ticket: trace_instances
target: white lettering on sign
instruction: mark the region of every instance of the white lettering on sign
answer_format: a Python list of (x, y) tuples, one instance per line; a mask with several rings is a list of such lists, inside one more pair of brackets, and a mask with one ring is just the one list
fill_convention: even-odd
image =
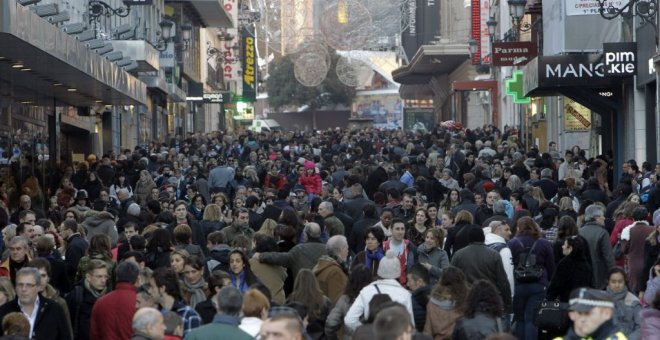
[(606, 73), (610, 75), (631, 75), (635, 73), (636, 62), (635, 53), (630, 51), (620, 51), (616, 52), (606, 52), (604, 56)]
[(648, 69), (649, 69), (648, 73), (651, 74), (655, 73), (656, 72), (655, 67), (655, 65), (652, 57), (648, 61)]
[(512, 53), (521, 54), (526, 54), (530, 53), (529, 48), (525, 47), (505, 48), (500, 47), (496, 47), (495, 49), (495, 53), (498, 54), (514, 54)]
[(545, 74), (546, 78), (573, 78), (592, 77), (596, 76), (600, 77), (604, 77), (603, 68), (603, 63), (593, 64), (583, 64), (581, 63), (576, 65), (572, 64), (562, 65), (563, 64), (550, 65), (546, 65)]
[(411, 36), (416, 36), (416, 0), (409, 0), (408, 2), (409, 14), (408, 12), (409, 18), (409, 29), (408, 34)]

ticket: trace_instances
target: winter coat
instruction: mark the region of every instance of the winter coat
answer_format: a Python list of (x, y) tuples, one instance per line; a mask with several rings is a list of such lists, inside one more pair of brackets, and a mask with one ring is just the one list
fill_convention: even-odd
[(481, 229), (481, 227), (474, 224), (469, 224), (465, 222), (459, 222), (453, 227), (448, 230), (447, 235), (444, 246), (444, 248), (450, 260), (455, 252), (461, 249), (469, 244), (469, 240), (468, 238), (470, 229), (475, 228)]
[(587, 259), (583, 256), (579, 256), (574, 252), (560, 260), (553, 275), (546, 292), (548, 301), (554, 301), (558, 299), (562, 302), (568, 302), (570, 293), (576, 288), (583, 287), (592, 287), (593, 279), (591, 265)]
[(643, 295), (645, 305), (651, 305), (654, 299), (657, 292), (660, 291), (660, 276), (654, 276), (653, 270), (651, 269), (649, 274), (649, 278), (645, 285), (644, 296)]
[(360, 318), (364, 316), (367, 320), (369, 316), (369, 303), (375, 294), (388, 294), (393, 301), (398, 302), (405, 306), (411, 317), (411, 322), (414, 324), (411, 293), (405, 288), (395, 279), (381, 279), (371, 283), (363, 288), (349, 309), (344, 319), (345, 327), (354, 331), (361, 323)]
[(343, 328), (343, 339), (350, 339), (350, 333), (348, 329), (344, 325), (344, 318), (352, 304), (348, 295), (342, 295), (337, 301), (334, 306), (331, 310), (326, 320), (325, 327), (325, 333), (328, 340), (340, 339), (339, 334)]
[[(354, 255), (353, 260), (351, 264), (351, 268), (355, 268), (355, 266), (360, 265), (365, 265), (367, 258), (367, 253), (365, 253), (369, 250), (364, 249), (366, 250), (360, 251), (355, 257)], [(379, 261), (376, 261), (376, 259), (371, 260), (371, 266), (369, 267), (373, 277), (377, 279), (377, 273), (379, 265)], [(384, 254), (383, 252), (383, 256), (384, 258)]]
[[(652, 245), (647, 239), (644, 245), (644, 266), (642, 271), (640, 271), (639, 276), (640, 291), (647, 291), (647, 283), (654, 275), (653, 270), (653, 266), (656, 260), (660, 255), (660, 242), (656, 241), (656, 245)], [(651, 296), (651, 300), (646, 302), (650, 304), (652, 301), (653, 296)]]
[(319, 258), (317, 263), (312, 270), (316, 278), (320, 288), (334, 305), (344, 292), (348, 281), (348, 275), (342, 266), (332, 256), (324, 255)]
[(453, 333), (456, 322), (462, 315), (462, 312), (457, 309), (454, 301), (446, 300), (440, 300), (432, 297), (426, 307), (427, 309), (426, 320), (423, 333), (430, 336), (435, 340), (450, 340)]
[(110, 238), (112, 247), (116, 246), (118, 239), (118, 233), (115, 224), (114, 216), (107, 212), (103, 211), (96, 214), (92, 215), (86, 218), (82, 223), (87, 233), (87, 241), (90, 242), (92, 237), (98, 234), (108, 235)]
[(496, 286), (501, 294), (506, 309), (510, 310), (512, 303), (512, 287), (510, 287), (503, 265), (501, 257), (499, 253), (482, 243), (473, 243), (457, 252), (451, 261), (451, 265), (460, 269), (464, 272), (467, 282), (471, 284), (481, 279), (488, 280)]
[[(36, 316), (35, 323), (33, 327), (34, 340), (69, 340), (73, 338), (63, 310), (59, 304), (52, 300), (40, 295), (40, 304), (39, 308), (36, 312)], [(0, 320), (8, 314), (13, 312), (17, 312), (22, 314), (21, 309), (18, 303), (18, 297), (13, 300), (6, 303), (0, 307)]]
[(321, 256), (327, 254), (325, 244), (318, 242), (305, 242), (307, 243), (298, 244), (285, 253), (281, 252), (273, 252), (261, 253), (259, 259), (262, 262), (268, 264), (279, 265), (291, 269), (293, 277), (296, 277), (298, 273), (301, 269), (312, 269), (316, 264)]
[(593, 279), (594, 288), (600, 289), (606, 285), (608, 280), (608, 271), (615, 266), (615, 263), (611, 245), (609, 241), (609, 234), (601, 225), (593, 223), (587, 223), (579, 229), (579, 234), (584, 237), (587, 241), (592, 261)]
[(253, 258), (249, 260), (251, 270), (256, 277), (268, 288), (272, 296), (272, 300), (275, 304), (282, 305), (286, 304), (286, 298), (284, 288), (284, 284), (287, 277), (287, 272), (283, 267), (276, 265), (265, 264)]
[(640, 326), (641, 339), (652, 339), (657, 336), (660, 332), (660, 310), (652, 308), (646, 308), (641, 311), (640, 314), (642, 321), (641, 328)]
[(446, 252), (439, 247), (435, 247), (431, 249), (427, 249), (426, 243), (422, 243), (417, 249), (418, 258), (417, 261), (419, 263), (428, 263), (432, 266), (429, 272), (431, 279), (430, 283), (434, 283), (438, 281), (442, 274), (443, 269), (449, 266), (449, 259)]
[(80, 260), (86, 253), (88, 247), (88, 243), (79, 233), (75, 233), (66, 240), (67, 242), (64, 261), (67, 266), (67, 271), (70, 282), (75, 282), (75, 278)]
[(476, 313), (473, 318), (462, 317), (456, 321), (452, 339), (457, 340), (479, 340), (487, 338), (489, 335), (502, 332), (506, 332), (506, 325), (499, 320), (491, 316), (481, 313)]
[(134, 191), (134, 195), (137, 203), (143, 206), (147, 203), (148, 199), (151, 195), (151, 190), (156, 188), (156, 183), (152, 180), (148, 180), (150, 181), (144, 182), (138, 181), (135, 187)]
[(638, 298), (626, 289), (624, 292), (618, 293), (614, 293), (608, 292), (615, 304), (614, 313), (612, 320), (615, 326), (628, 335), (638, 332), (641, 324), (640, 313), (642, 307)]
[(221, 230), (221, 232), (225, 234), (227, 240), (227, 244), (231, 244), (236, 237), (240, 235), (243, 235), (247, 237), (251, 240), (255, 232), (255, 231), (248, 226), (244, 228), (237, 225), (231, 225)]
[(124, 282), (119, 282), (113, 291), (99, 298), (93, 306), (90, 332), (91, 339), (102, 340), (127, 339), (132, 334), (131, 321), (135, 312), (136, 294), (136, 289), (132, 284)]
[(310, 176), (304, 175), (299, 178), (300, 183), (304, 186), (306, 193), (310, 194), (321, 195), (322, 187), (322, 183), (320, 175), (315, 173)]
[(519, 262), (520, 256), (527, 248), (531, 248), (536, 241), (536, 245), (534, 248), (534, 255), (536, 255), (536, 264), (542, 266), (544, 269), (543, 277), (538, 281), (545, 286), (547, 286), (555, 271), (554, 252), (552, 248), (552, 245), (548, 240), (541, 238), (535, 240), (530, 236), (524, 235), (520, 235), (508, 241), (508, 245), (511, 250), (513, 258), (514, 268)]
[(432, 286), (427, 284), (427, 285), (419, 288), (412, 292), (411, 299), (412, 297), (413, 315), (414, 319), (416, 328), (419, 332), (422, 332), (425, 326), (427, 310), (426, 306), (428, 305), (429, 300), (431, 292)]
[(646, 238), (655, 228), (649, 225), (645, 222), (639, 222), (627, 227), (622, 231), (621, 236), (622, 244), (621, 248), (627, 265), (627, 278), (630, 291), (634, 293), (641, 291), (641, 287), (643, 286), (643, 281), (640, 281), (640, 275), (644, 269), (644, 255)]
[[(74, 338), (84, 340), (91, 339), (90, 328), (93, 304), (94, 305), (98, 298), (94, 296), (91, 292), (82, 285), (78, 285), (70, 292), (65, 297), (70, 315)], [(76, 291), (80, 290), (79, 293)]]
[[(405, 256), (401, 255), (397, 257), (400, 261), (401, 267), (401, 274), (399, 280), (400, 283), (405, 286), (407, 282), (407, 274), (412, 268), (417, 261), (417, 248), (412, 243), (407, 240), (403, 240)], [(391, 240), (388, 240), (383, 243), (383, 249), (386, 254), (390, 248)]]

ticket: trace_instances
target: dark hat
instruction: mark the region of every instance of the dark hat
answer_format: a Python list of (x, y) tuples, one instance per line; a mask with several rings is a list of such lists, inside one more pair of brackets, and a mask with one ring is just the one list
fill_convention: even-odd
[(88, 199), (88, 196), (86, 191), (84, 190), (78, 190), (76, 194), (75, 200), (76, 199), (77, 200), (84, 199)]
[(590, 311), (593, 307), (615, 308), (614, 302), (605, 291), (588, 288), (577, 288), (571, 293), (569, 301), (569, 310), (580, 312), (585, 312)]

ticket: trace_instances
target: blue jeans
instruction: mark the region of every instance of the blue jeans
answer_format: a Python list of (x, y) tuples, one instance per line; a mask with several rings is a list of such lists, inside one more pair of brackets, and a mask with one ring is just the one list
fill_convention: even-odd
[(513, 306), (515, 326), (515, 331), (514, 335), (519, 339), (532, 340), (538, 339), (538, 329), (533, 323), (533, 318), (535, 313), (535, 309), (545, 296), (545, 285), (538, 283), (527, 283), (525, 284), (516, 284), (515, 287), (513, 301)]

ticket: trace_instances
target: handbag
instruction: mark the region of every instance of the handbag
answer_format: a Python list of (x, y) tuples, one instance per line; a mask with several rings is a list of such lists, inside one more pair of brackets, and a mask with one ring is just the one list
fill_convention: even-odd
[(552, 334), (562, 333), (567, 330), (570, 324), (570, 320), (568, 314), (568, 303), (556, 301), (549, 301), (545, 300), (540, 302), (536, 309), (533, 320), (534, 325), (538, 327), (539, 329)]
[(617, 242), (613, 250), (613, 253), (615, 260), (621, 260), (623, 257), (622, 241), (620, 237), (618, 239), (617, 237)]
[[(544, 268), (536, 263), (536, 255), (532, 253), (538, 241), (536, 240), (529, 251), (525, 254), (521, 254), (518, 263), (514, 269), (514, 278), (517, 282), (522, 283), (534, 283), (539, 281), (542, 277), (544, 272)], [(524, 246), (520, 240), (516, 238), (520, 244)]]

